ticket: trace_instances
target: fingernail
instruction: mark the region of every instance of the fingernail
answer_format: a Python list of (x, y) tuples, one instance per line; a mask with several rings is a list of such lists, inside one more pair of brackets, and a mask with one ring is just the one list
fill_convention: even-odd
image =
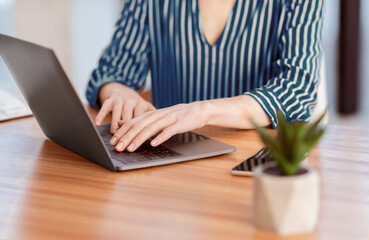
[(116, 148), (118, 151), (122, 151), (123, 149), (124, 144), (121, 142), (116, 146)]
[(118, 128), (116, 127), (112, 127), (111, 132), (114, 133), (116, 132)]
[(132, 151), (135, 145), (134, 143), (131, 143), (127, 149), (130, 151)]
[(97, 125), (99, 125), (100, 121), (96, 120), (95, 123)]
[(156, 139), (152, 141), (151, 140), (151, 145), (154, 146), (156, 146), (158, 142)]
[(110, 142), (111, 145), (117, 144), (116, 143), (118, 139), (115, 137), (113, 137)]

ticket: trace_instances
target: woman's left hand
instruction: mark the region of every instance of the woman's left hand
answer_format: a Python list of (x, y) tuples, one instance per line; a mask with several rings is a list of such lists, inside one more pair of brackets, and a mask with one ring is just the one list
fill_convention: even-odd
[(206, 126), (209, 116), (208, 112), (209, 108), (207, 101), (202, 101), (200, 102), (195, 102), (187, 104), (181, 104), (158, 110), (149, 111), (124, 123), (118, 131), (113, 136), (110, 142), (111, 146), (116, 146), (116, 150), (120, 152), (126, 149), (131, 152), (135, 151), (138, 147), (151, 137), (159, 133), (151, 142), (151, 146), (157, 146), (164, 142), (174, 135), (180, 133), (182, 133)]

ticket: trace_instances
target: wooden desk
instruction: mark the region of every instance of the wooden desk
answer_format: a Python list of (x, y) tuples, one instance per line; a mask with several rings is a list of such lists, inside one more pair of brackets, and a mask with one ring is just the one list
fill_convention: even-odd
[(262, 146), (255, 132), (209, 127), (196, 131), (203, 134), (234, 145), (238, 148), (237, 152), (222, 156), (201, 160), (151, 168), (117, 173), (111, 172), (48, 140), (42, 133), (33, 117), (0, 123), (0, 239), (179, 239), (351, 239), (364, 239), (369, 236), (369, 129), (361, 129), (330, 126), (328, 132), (318, 148), (309, 154), (309, 161), (321, 174), (321, 212), (317, 232), (307, 235), (282, 238), (253, 227), (252, 216), (253, 182), (252, 178), (231, 176), (229, 169), (257, 151)]

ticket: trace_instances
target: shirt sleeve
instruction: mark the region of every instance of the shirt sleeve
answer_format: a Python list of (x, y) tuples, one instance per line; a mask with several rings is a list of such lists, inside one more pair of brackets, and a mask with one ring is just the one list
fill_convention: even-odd
[(274, 129), (278, 124), (277, 115), (278, 110), (282, 111), (288, 121), (309, 121), (313, 109), (316, 104), (317, 94), (317, 88), (319, 79), (320, 63), (322, 52), (321, 34), (323, 21), (323, 0), (292, 0), (286, 5), (285, 16), (281, 37), (278, 44), (278, 59), (272, 65), (272, 76), (264, 86), (245, 93), (253, 97), (262, 107), (271, 120)]
[(104, 84), (115, 81), (125, 85), (136, 90), (140, 88), (144, 85), (148, 71), (148, 56), (151, 51), (149, 38), (149, 34), (147, 10), (147, 0), (126, 0), (120, 18), (116, 23), (115, 30), (113, 37), (108, 47), (104, 50), (97, 67), (93, 71), (86, 90), (86, 96), (91, 106), (96, 108), (99, 106), (98, 97), (98, 91)]

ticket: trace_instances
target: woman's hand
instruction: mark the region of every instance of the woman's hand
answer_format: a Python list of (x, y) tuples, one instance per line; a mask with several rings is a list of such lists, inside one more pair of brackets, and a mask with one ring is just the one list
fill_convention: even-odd
[(146, 112), (139, 116), (125, 122), (120, 120), (119, 124), (121, 127), (114, 135), (109, 143), (113, 146), (116, 146), (116, 150), (121, 152), (126, 149), (131, 152), (135, 151), (138, 147), (148, 139), (158, 134), (151, 142), (151, 146), (156, 146), (164, 142), (174, 135), (200, 128), (206, 125), (214, 125), (219, 126), (246, 129), (254, 128), (251, 120), (262, 126), (267, 126), (271, 124), (270, 120), (260, 105), (252, 97), (245, 95), (235, 97), (195, 102), (187, 104), (180, 104), (167, 108)]
[(124, 123), (120, 122), (122, 126), (113, 136), (110, 142), (111, 145), (116, 146), (116, 150), (121, 152), (126, 149), (131, 152), (135, 151), (141, 144), (151, 137), (159, 133), (151, 142), (151, 146), (156, 146), (164, 142), (174, 135), (180, 133), (186, 132), (195, 129), (200, 128), (207, 124), (209, 107), (207, 100), (202, 102), (195, 102), (187, 104), (181, 104), (158, 110), (146, 112), (139, 116)]
[(145, 112), (155, 110), (155, 107), (150, 103), (144, 100), (138, 93), (131, 89), (121, 84), (115, 82), (104, 85), (99, 92), (99, 97), (102, 103), (102, 106), (100, 110), (95, 119), (97, 126), (100, 126), (107, 115), (112, 111), (111, 132), (113, 135), (119, 128), (118, 122), (121, 121), (121, 124), (141, 115)]

